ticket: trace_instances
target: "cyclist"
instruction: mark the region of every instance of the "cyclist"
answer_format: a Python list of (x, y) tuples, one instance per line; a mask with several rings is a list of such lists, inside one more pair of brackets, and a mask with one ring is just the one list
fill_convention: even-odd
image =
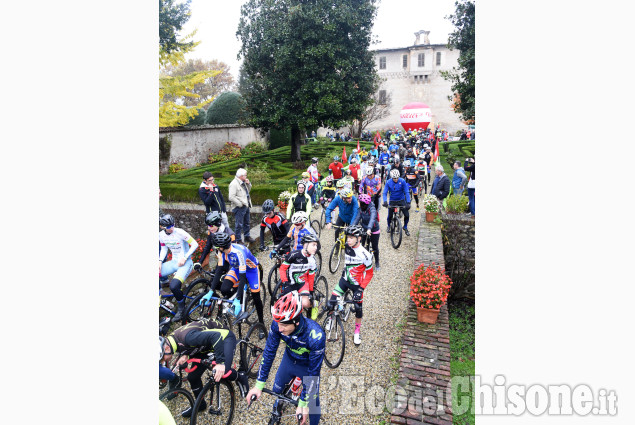
[(427, 182), (428, 184), (427, 177), (428, 173), (427, 164), (425, 161), (425, 154), (421, 153), (418, 158), (419, 158), (417, 163), (415, 167), (419, 174), (420, 179), (423, 183), (423, 193), (424, 195), (427, 191)]
[(366, 169), (369, 165), (369, 159), (368, 155), (363, 155), (362, 157), (362, 161), (360, 164), (360, 170), (359, 179), (360, 181), (365, 177), (366, 173)]
[(351, 290), (353, 294), (353, 299), (357, 304), (355, 307), (356, 320), (355, 321), (354, 342), (357, 346), (361, 344), (361, 337), (360, 332), (363, 313), (362, 311), (363, 293), (373, 276), (372, 258), (370, 254), (361, 244), (361, 237), (364, 231), (361, 225), (352, 225), (345, 228), (345, 233), (347, 237), (345, 252), (345, 268), (339, 281), (332, 292), (331, 297), (328, 303), (328, 308), (333, 309), (337, 303), (337, 297), (343, 297), (347, 290)]
[(354, 181), (353, 184), (352, 188), (357, 189), (360, 179), (360, 166), (358, 163), (358, 158), (354, 158), (350, 160), (350, 164), (346, 173), (346, 174), (351, 176)]
[(411, 147), (408, 147), (404, 162), (405, 165), (405, 161), (410, 161), (410, 164), (414, 164), (417, 158), (416, 159), (416, 155)]
[(244, 286), (248, 283), (256, 309), (259, 323), (264, 323), (263, 316), (263, 305), (260, 293), (261, 272), (258, 260), (250, 251), (247, 247), (239, 244), (232, 244), (231, 239), (224, 233), (215, 233), (213, 241), (214, 246), (218, 248), (218, 259), (210, 291), (202, 298), (201, 303), (209, 301), (213, 295), (218, 285), (223, 274), (226, 274), (221, 285), (220, 290), (224, 298), (230, 298), (237, 289), (237, 296), (234, 302), (235, 313), (238, 314), (241, 308)]
[[(246, 395), (249, 390), (249, 385), (246, 372), (242, 371), (238, 372), (231, 367), (236, 345), (236, 338), (233, 332), (214, 319), (208, 318), (189, 323), (176, 329), (172, 334), (165, 339), (163, 346), (164, 353), (162, 359), (168, 364), (175, 352), (182, 354), (177, 363), (182, 365), (189, 359), (198, 359), (193, 364), (207, 358), (210, 353), (214, 353), (216, 364), (214, 368), (214, 378), (217, 383), (222, 377), (237, 382), (241, 395)], [(198, 364), (194, 369), (188, 373), (188, 379), (195, 399), (202, 390), (202, 374), (208, 369)], [(181, 417), (190, 417), (192, 412), (190, 407), (181, 413)], [(204, 399), (198, 411), (204, 410), (207, 406)]]
[(300, 296), (296, 291), (292, 291), (276, 301), (272, 308), (272, 321), (258, 374), (256, 383), (246, 396), (247, 402), (251, 403), (251, 396), (255, 395), (257, 400), (260, 396), (268, 378), (271, 367), (276, 357), (278, 347), (281, 340), (286, 343), (286, 348), (276, 374), (272, 390), (279, 395), (282, 391), (284, 386), (295, 377), (303, 377), (303, 387), (295, 414), (302, 414), (303, 419), (301, 424), (305, 423), (308, 414), (310, 425), (318, 425), (321, 415), (320, 410), (319, 389), (320, 373), (324, 355), (326, 338), (323, 329), (314, 321), (303, 316)]
[(370, 238), (375, 259), (375, 267), (378, 272), (380, 270), (379, 253), (379, 240), (380, 234), (379, 219), (379, 215), (373, 204), (369, 195), (365, 194), (361, 194), (359, 197), (360, 212), (355, 220), (350, 225), (354, 225), (360, 224), (365, 231), (365, 232), (362, 236), (362, 245), (366, 245), (366, 237)]
[(351, 154), (348, 158), (348, 159), (349, 164), (353, 164), (352, 163), (355, 158), (358, 162), (359, 160), (359, 156), (357, 152), (357, 149), (353, 149)]
[(307, 183), (303, 180), (297, 181), (297, 192), (292, 195), (288, 203), (286, 214), (287, 217), (293, 217), (294, 212), (303, 211), (310, 215), (312, 209), (311, 207), (312, 205), (311, 196), (305, 193), (306, 185)]
[[(311, 160), (311, 165), (308, 167), (307, 172), (308, 172), (310, 176), (310, 180), (312, 184), (316, 185), (319, 180), (319, 174), (317, 166), (318, 166), (318, 158), (314, 156)], [(316, 192), (314, 191), (311, 198), (312, 203), (315, 204), (315, 194)]]
[(290, 252), (283, 263), (280, 267), (280, 278), (283, 283), (280, 294), (282, 296), (291, 291), (296, 291), (303, 297), (302, 304), (303, 308), (311, 309), (311, 319), (316, 320), (318, 313), (317, 306), (313, 306), (312, 302), (313, 298), (315, 275), (317, 271), (317, 264), (315, 259), (315, 255), (318, 250), (319, 239), (312, 233), (307, 233), (302, 238), (302, 249), (295, 250)]
[[(342, 226), (347, 225), (355, 219), (358, 213), (359, 206), (357, 198), (354, 196), (353, 191), (349, 188), (343, 188), (326, 209), (325, 213), (326, 229), (332, 229), (331, 220), (331, 215), (335, 208), (338, 208), (338, 217), (336, 223), (337, 226)], [(341, 229), (337, 228), (335, 234), (335, 240), (337, 241)]]
[(269, 227), (274, 244), (278, 244), (282, 241), (289, 230), (289, 224), (286, 218), (278, 212), (274, 212), (274, 204), (272, 199), (266, 199), (262, 206), (262, 210), (264, 214), (260, 226), (260, 251), (265, 251), (264, 238), (265, 229)]
[(398, 170), (400, 174), (400, 177), (403, 178), (405, 174), (405, 169), (404, 171), (403, 165), (399, 156), (395, 155), (393, 164), (391, 167), (391, 171), (394, 170)]
[[(310, 174), (307, 172), (303, 172), (301, 176), (302, 178), (302, 182), (304, 183), (305, 187), (305, 193), (312, 199), (316, 188), (314, 184), (315, 183), (312, 183)], [(299, 180), (298, 183), (300, 182)]]
[(404, 179), (408, 184), (416, 202), (416, 208), (415, 212), (419, 212), (419, 200), (417, 190), (418, 192), (418, 185), (421, 178), (420, 177), (416, 167), (412, 166), (409, 160), (406, 160), (404, 164), (405, 166), (405, 174)]
[(329, 169), (329, 173), (333, 176), (334, 184), (338, 184), (337, 183), (342, 177), (342, 169), (344, 166), (340, 161), (339, 163), (340, 159), (339, 156), (334, 156), (333, 161), (334, 162), (330, 164), (328, 168)]
[(424, 160), (426, 162), (428, 171), (428, 182), (426, 183), (430, 184), (431, 180), (431, 176), (433, 173), (431, 167), (433, 156), (431, 149), (428, 145), (424, 145), (425, 149)]
[[(181, 286), (185, 281), (191, 272), (193, 267), (191, 256), (198, 248), (198, 244), (194, 238), (182, 229), (176, 228), (174, 218), (169, 214), (164, 214), (159, 221), (159, 225), (164, 228), (159, 234), (160, 249), (159, 256), (159, 262), (160, 270), (159, 277), (166, 277), (175, 272), (175, 274), (169, 285), (171, 290), (174, 295), (178, 305), (178, 311), (173, 319), (176, 322), (182, 319), (185, 309), (185, 297), (181, 290)], [(172, 261), (163, 262), (167, 255), (169, 249), (172, 254)]]
[(165, 352), (164, 349), (164, 345), (166, 341), (163, 337), (159, 336), (159, 351), (160, 355), (159, 366), (159, 379), (167, 380), (169, 385), (168, 388), (170, 390), (181, 386), (181, 380), (179, 375), (175, 374), (171, 369), (163, 365), (163, 361)]
[(360, 192), (369, 195), (372, 199), (377, 211), (379, 207), (379, 198), (381, 191), (381, 179), (373, 173), (373, 168), (368, 168), (366, 171), (366, 176), (362, 182), (360, 186)]
[[(293, 225), (287, 234), (280, 243), (273, 250), (271, 256), (272, 256), (277, 252), (281, 252), (291, 242), (290, 251), (301, 249), (303, 248), (302, 239), (306, 234), (311, 234), (318, 238), (314, 231), (310, 226), (306, 226), (306, 222), (308, 221), (309, 217), (307, 213), (303, 211), (298, 211), (293, 216), (291, 220)], [(318, 251), (319, 249), (319, 241), (318, 243)]]
[(379, 156), (378, 161), (381, 171), (380, 177), (383, 179), (386, 172), (386, 169), (389, 163), (390, 155), (387, 151), (387, 147), (386, 149), (385, 145), (382, 149), (382, 151)]
[(355, 182), (355, 181), (351, 174), (352, 172), (349, 165), (349, 169), (345, 170), (345, 176), (337, 183), (342, 183), (342, 188), (347, 188), (353, 190)]
[(204, 262), (213, 247), (213, 235), (219, 232), (228, 234), (232, 242), (235, 242), (235, 233), (228, 227), (226, 227), (222, 221), (222, 215), (217, 211), (212, 211), (205, 217), (205, 222), (208, 227), (208, 235), (206, 243), (198, 263), (194, 264), (195, 269), (202, 264), (204, 264)]
[(334, 186), (334, 182), (333, 177), (329, 175), (329, 176), (326, 177), (324, 187), (322, 188), (322, 192), (320, 200), (324, 200), (328, 203), (330, 203), (335, 196), (336, 194), (336, 190)]
[[(388, 208), (387, 195), (390, 194), (390, 206), (403, 206), (404, 222), (403, 229), (407, 236), (409, 236), (409, 232), (407, 226), (409, 219), (409, 211), (411, 201), (409, 191), (409, 187), (405, 180), (401, 178), (398, 170), (396, 169), (390, 171), (391, 179), (386, 182), (383, 193), (383, 206)], [(387, 221), (388, 223), (387, 232), (391, 233), (391, 222), (393, 213), (393, 209), (389, 207)]]

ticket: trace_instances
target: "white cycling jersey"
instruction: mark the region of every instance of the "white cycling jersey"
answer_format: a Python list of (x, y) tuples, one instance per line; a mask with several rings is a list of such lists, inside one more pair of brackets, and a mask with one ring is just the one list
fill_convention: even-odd
[(172, 253), (172, 259), (188, 258), (196, 251), (198, 244), (191, 235), (182, 229), (174, 227), (172, 234), (167, 234), (164, 229), (159, 233), (159, 237), (161, 250), (160, 249), (159, 259), (163, 260), (167, 254), (168, 250), (167, 247)]

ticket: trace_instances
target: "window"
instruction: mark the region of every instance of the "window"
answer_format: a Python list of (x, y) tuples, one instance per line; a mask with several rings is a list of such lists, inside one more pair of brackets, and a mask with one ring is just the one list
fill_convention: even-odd
[(380, 90), (379, 93), (379, 104), (381, 105), (385, 105), (386, 103), (386, 90)]
[(387, 57), (383, 56), (379, 58), (379, 69), (386, 69), (386, 58)]
[(441, 52), (437, 52), (436, 55), (436, 66), (441, 65)]
[(419, 53), (418, 56), (418, 67), (424, 67), (425, 65), (425, 54), (423, 53)]
[(403, 68), (407, 68), (408, 59), (408, 55), (403, 55)]
[(424, 78), (425, 82), (429, 81), (428, 80), (428, 75), (425, 75)]

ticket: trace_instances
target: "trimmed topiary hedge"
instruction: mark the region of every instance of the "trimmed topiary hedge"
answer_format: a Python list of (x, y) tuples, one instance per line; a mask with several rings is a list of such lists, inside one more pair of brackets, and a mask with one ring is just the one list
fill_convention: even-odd
[(231, 92), (225, 92), (218, 96), (212, 103), (207, 110), (206, 123), (211, 125), (224, 124), (234, 124), (241, 123), (245, 117), (245, 102), (239, 93)]

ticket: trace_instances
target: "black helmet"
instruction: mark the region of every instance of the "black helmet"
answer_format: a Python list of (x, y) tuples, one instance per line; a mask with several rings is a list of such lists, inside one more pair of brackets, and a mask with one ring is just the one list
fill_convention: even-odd
[(173, 217), (169, 214), (164, 214), (164, 215), (160, 217), (159, 222), (160, 226), (165, 227), (170, 227), (175, 225), (175, 221)]
[(219, 227), (222, 222), (222, 219), (221, 214), (217, 211), (212, 211), (206, 215), (205, 221), (206, 225), (211, 226), (215, 226)]
[(231, 240), (230, 236), (226, 233), (222, 232), (223, 233), (219, 232), (220, 233), (215, 233), (213, 239), (213, 245), (222, 249), (225, 249), (231, 246)]
[(262, 212), (264, 213), (268, 213), (274, 210), (274, 205), (273, 200), (269, 199), (266, 199), (262, 205)]
[(318, 162), (318, 158), (317, 157), (313, 157), (311, 160), (312, 163), (316, 163)]
[(367, 155), (363, 155), (362, 157), (362, 161), (364, 161), (368, 160), (368, 156)]
[(310, 233), (306, 233), (302, 238), (301, 242), (304, 245), (310, 242), (318, 242), (318, 239), (314, 234)]
[(348, 237), (350, 235), (352, 236), (361, 237), (363, 233), (363, 229), (362, 226), (358, 225), (352, 225), (347, 227), (346, 226), (345, 233)]

